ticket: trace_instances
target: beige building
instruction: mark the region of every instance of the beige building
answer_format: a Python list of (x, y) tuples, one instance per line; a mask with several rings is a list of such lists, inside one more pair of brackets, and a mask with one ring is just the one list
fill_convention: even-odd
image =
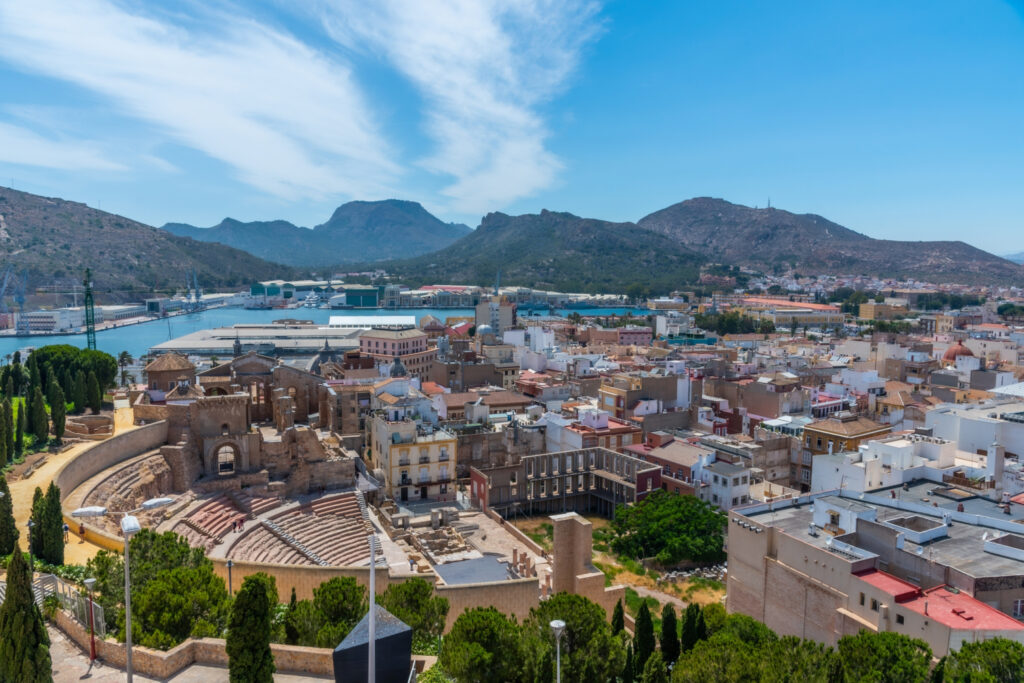
[(437, 347), (428, 347), (428, 334), (413, 327), (397, 327), (395, 328), (374, 328), (359, 334), (360, 353), (374, 358), (378, 362), (392, 363), (396, 357), (401, 359), (402, 364), (410, 374), (422, 380), (427, 380), (433, 360), (437, 357)]
[(374, 469), (384, 472), (386, 493), (393, 499), (399, 501), (433, 500), (450, 501), (455, 499), (456, 437), (443, 429), (422, 425), (410, 420), (390, 421), (379, 415), (373, 417), (370, 428), (371, 438), (371, 454)]
[(919, 491), (902, 492), (898, 508), (887, 493), (861, 500), (858, 494), (825, 494), (750, 506), (728, 513), (728, 612), (748, 614), (782, 635), (792, 635), (834, 645), (842, 637), (865, 629), (872, 632), (892, 631), (924, 640), (938, 658), (968, 642), (1000, 636), (1024, 643), (1024, 554), (1015, 541), (999, 543), (1017, 535), (996, 537), (999, 529), (1013, 525), (991, 501), (972, 501), (971, 514), (957, 511), (957, 501), (943, 499), (938, 509), (925, 502), (936, 484), (928, 483)]

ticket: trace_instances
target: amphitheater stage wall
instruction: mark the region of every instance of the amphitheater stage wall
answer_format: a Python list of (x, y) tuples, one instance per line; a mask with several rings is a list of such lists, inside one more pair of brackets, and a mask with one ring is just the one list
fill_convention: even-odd
[[(168, 425), (164, 420), (125, 431), (90, 447), (64, 465), (56, 474), (53, 481), (60, 488), (62, 501), (82, 484), (106, 469), (158, 447), (166, 442)], [(101, 530), (81, 519), (71, 518), (69, 510), (63, 510), (64, 519), (76, 533), (81, 523), (86, 529), (85, 540), (111, 550), (123, 551), (123, 539)]]
[(540, 598), (540, 587), (537, 577), (523, 578), (496, 582), (456, 585), (435, 585), (435, 593), (439, 596), (447, 598), (450, 604), (445, 627), (446, 631), (451, 628), (457, 618), (467, 609), (478, 607), (494, 606), (499, 612), (515, 615), (521, 622), (529, 613), (530, 609), (538, 605)]

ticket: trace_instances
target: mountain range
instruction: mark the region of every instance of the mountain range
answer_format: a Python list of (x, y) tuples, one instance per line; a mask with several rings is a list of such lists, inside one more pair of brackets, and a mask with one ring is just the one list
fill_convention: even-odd
[(0, 252), (5, 266), (10, 265), (16, 275), (26, 271), (30, 287), (55, 285), (59, 288), (80, 285), (86, 268), (91, 268), (96, 291), (106, 293), (104, 300), (140, 299), (143, 292), (182, 286), (190, 269), (194, 268), (201, 285), (207, 287), (243, 287), (255, 279), (294, 277), (294, 270), (270, 263), (242, 251), (222, 245), (207, 245), (116, 215), (91, 208), (81, 203), (39, 196), (0, 186)]
[(1004, 258), (1013, 262), (1020, 264), (1024, 264), (1024, 251), (1013, 254), (1005, 255)]
[(181, 223), (167, 223), (162, 228), (174, 234), (205, 242), (215, 242), (244, 250), (258, 257), (294, 266), (317, 267), (409, 257), (442, 248), (471, 232), (470, 227), (460, 224), (443, 222), (428, 212), (417, 202), (390, 199), (381, 201), (352, 201), (338, 207), (327, 221), (311, 229), (297, 226), (285, 220), (242, 222), (228, 217), (213, 227), (201, 228)]

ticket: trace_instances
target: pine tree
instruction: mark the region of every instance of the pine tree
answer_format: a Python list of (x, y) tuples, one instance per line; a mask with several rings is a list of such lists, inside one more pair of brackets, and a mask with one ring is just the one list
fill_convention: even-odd
[(655, 640), (653, 623), (646, 600), (641, 603), (637, 614), (636, 621), (634, 643), (636, 658), (634, 664), (634, 671), (642, 672), (647, 660), (655, 648)]
[(611, 628), (613, 635), (616, 635), (624, 630), (624, 613), (622, 601), (620, 599), (615, 606), (611, 620)]
[(96, 376), (94, 372), (90, 371), (87, 376), (86, 391), (86, 402), (94, 415), (100, 412), (102, 405), (102, 392)]
[(233, 683), (272, 683), (275, 667), (270, 645), (272, 618), (276, 600), (276, 590), (271, 577), (261, 573), (246, 577), (232, 605), (226, 644), (229, 661), (229, 680)]
[(42, 394), (42, 390), (37, 386), (34, 393), (32, 422), (33, 424), (33, 433), (36, 439), (36, 443), (37, 447), (45, 447), (49, 436), (49, 419), (46, 409), (45, 401)]
[(65, 431), (66, 419), (66, 405), (64, 392), (59, 385), (54, 384), (54, 399), (51, 403), (51, 417), (54, 435), (58, 444), (60, 444)]
[(17, 424), (15, 443), (15, 454), (20, 457), (24, 451), (24, 436), (26, 432), (26, 405), (23, 403), (19, 406)]
[(60, 489), (51, 481), (42, 502), (43, 510), (41, 522), (42, 526), (41, 533), (41, 548), (40, 557), (49, 564), (59, 566), (64, 564), (63, 519), (60, 501)]
[(34, 600), (32, 591), (30, 570), (22, 554), (16, 551), (11, 557), (6, 579), (7, 583), (5, 600), (0, 607), (0, 682), (39, 683), (52, 681), (52, 666), (49, 649), (50, 642), (42, 616)]
[(669, 679), (667, 667), (661, 652), (655, 652), (648, 658), (641, 675), (641, 683), (669, 683)]
[(0, 492), (4, 496), (0, 496), (0, 556), (7, 556), (16, 550), (19, 533), (13, 514), (13, 504), (9, 488), (5, 477), (0, 476)]
[(5, 447), (9, 460), (12, 462), (17, 454), (16, 449), (16, 440), (14, 418), (13, 412), (14, 410), (13, 405), (10, 399), (5, 399), (3, 403), (4, 432), (6, 436), (6, 442)]
[(86, 378), (85, 373), (79, 369), (75, 376), (73, 390), (71, 395), (71, 399), (75, 406), (74, 409), (75, 414), (81, 414), (86, 409)]
[(670, 665), (676, 661), (680, 653), (680, 643), (677, 628), (676, 612), (672, 604), (666, 604), (662, 610), (662, 620), (660, 638), (660, 646), (663, 660), (666, 665)]

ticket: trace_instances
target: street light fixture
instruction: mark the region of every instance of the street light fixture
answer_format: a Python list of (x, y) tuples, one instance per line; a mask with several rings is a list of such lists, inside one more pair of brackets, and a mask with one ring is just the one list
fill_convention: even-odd
[(93, 591), (96, 583), (96, 578), (86, 578), (84, 583), (89, 595), (89, 616), (90, 638), (90, 668), (96, 657), (94, 633)]
[(370, 550), (370, 561), (369, 594), (368, 647), (368, 683), (375, 683), (375, 651), (376, 629), (375, 588), (376, 582), (375, 578), (376, 572), (376, 538), (375, 534), (370, 534), (368, 538)]
[(560, 683), (561, 679), (560, 666), (560, 640), (566, 626), (565, 622), (562, 620), (552, 620), (549, 624), (556, 638), (556, 683)]
[(91, 506), (77, 509), (71, 512), (72, 517), (101, 517), (110, 514), (123, 514), (120, 524), (124, 540), (126, 642), (126, 665), (127, 683), (133, 683), (131, 606), (130, 583), (130, 538), (140, 531), (142, 527), (133, 513), (141, 511), (150, 511), (173, 503), (175, 499), (163, 497), (150, 499), (143, 502), (139, 508), (125, 512), (111, 511), (102, 506)]

